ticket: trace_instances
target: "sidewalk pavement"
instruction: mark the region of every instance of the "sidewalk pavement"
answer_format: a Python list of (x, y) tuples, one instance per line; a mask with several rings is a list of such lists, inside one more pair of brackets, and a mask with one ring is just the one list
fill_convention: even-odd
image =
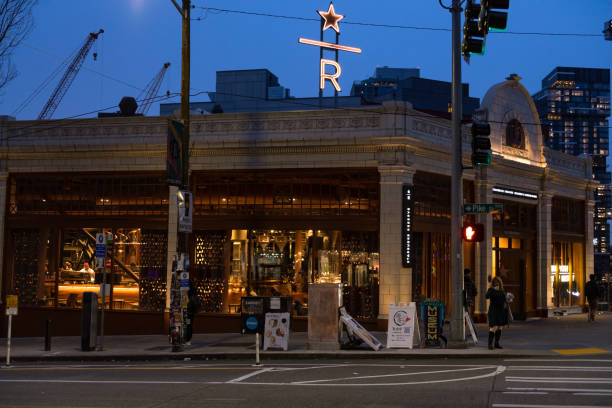
[[(515, 322), (503, 330), (500, 344), (505, 348), (491, 351), (487, 347), (487, 326), (483, 324), (477, 325), (478, 345), (468, 339), (468, 347), (463, 349), (437, 348), (391, 349), (383, 348), (377, 352), (364, 345), (357, 349), (332, 351), (311, 350), (307, 349), (307, 332), (290, 332), (289, 350), (271, 349), (261, 353), (261, 361), (273, 359), (376, 358), (432, 358), (447, 357), (451, 358), (548, 357), (564, 355), (612, 354), (612, 312), (601, 312), (593, 323), (589, 323), (585, 313)], [(52, 338), (51, 351), (44, 351), (44, 338), (12, 338), (11, 362), (92, 361), (203, 360), (228, 359), (255, 359), (255, 335), (242, 335), (238, 333), (217, 333), (213, 334), (194, 334), (191, 346), (186, 346), (183, 352), (172, 352), (167, 335), (144, 335), (104, 336), (104, 351), (80, 351), (81, 338), (77, 336)], [(7, 339), (3, 337), (0, 341), (0, 364), (5, 364)], [(386, 332), (372, 332), (382, 345), (386, 345)]]

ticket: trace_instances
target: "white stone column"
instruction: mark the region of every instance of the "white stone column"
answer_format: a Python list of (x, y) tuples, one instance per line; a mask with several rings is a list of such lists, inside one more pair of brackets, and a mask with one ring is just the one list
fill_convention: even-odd
[(594, 247), (593, 243), (594, 235), (594, 207), (595, 203), (594, 198), (594, 190), (595, 186), (589, 184), (585, 190), (585, 219), (584, 223), (585, 227), (584, 236), (584, 248), (585, 270), (585, 278), (587, 282), (589, 279), (589, 275), (594, 273)]
[(552, 194), (547, 192), (540, 192), (539, 197), (537, 211), (537, 286), (537, 309), (545, 316), (547, 316), (547, 310), (553, 307), (552, 301), (553, 291), (552, 283), (550, 278), (552, 254), (552, 226), (551, 224), (552, 220), (551, 216), (552, 210)]
[[(0, 242), (0, 270), (3, 271), (0, 275), (0, 293), (2, 293), (2, 289), (3, 275), (5, 271), (3, 270), (4, 260), (4, 254), (5, 238), (6, 240), (5, 234), (6, 230), (5, 229), (6, 207), (8, 191), (7, 185), (8, 181), (8, 172), (2, 172), (0, 175)], [(2, 304), (2, 300), (0, 297), (0, 304)]]
[(380, 176), (380, 276), (379, 299), (379, 318), (384, 319), (388, 318), (389, 303), (408, 302), (412, 299), (412, 268), (406, 268), (402, 267), (401, 247), (402, 239), (401, 233), (402, 229), (401, 215), (402, 211), (402, 188), (404, 184), (412, 185), (415, 170), (403, 165), (383, 165), (378, 168)]
[(166, 289), (166, 311), (169, 311), (170, 306), (172, 271), (172, 264), (174, 255), (176, 255), (178, 231), (178, 208), (177, 203), (178, 187), (174, 186), (169, 186), (168, 215), (167, 251), (167, 272), (166, 276), (167, 280)]
[[(475, 303), (475, 314), (487, 314), (487, 304), (485, 296), (488, 286), (488, 277), (492, 275), (492, 244), (493, 228), (492, 215), (488, 214), (481, 214), (476, 217), (476, 222), (484, 224), (484, 238), (482, 242), (476, 243), (475, 250), (474, 280), (478, 293)], [(492, 186), (494, 185), (487, 182), (487, 168), (482, 166), (474, 184), (475, 190), (475, 203), (492, 203)]]

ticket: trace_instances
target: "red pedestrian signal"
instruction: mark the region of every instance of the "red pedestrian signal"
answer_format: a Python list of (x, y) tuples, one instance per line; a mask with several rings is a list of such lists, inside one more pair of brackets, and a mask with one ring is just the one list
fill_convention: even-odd
[(468, 224), (464, 225), (462, 233), (462, 240), (470, 242), (480, 242), (484, 240), (484, 224)]

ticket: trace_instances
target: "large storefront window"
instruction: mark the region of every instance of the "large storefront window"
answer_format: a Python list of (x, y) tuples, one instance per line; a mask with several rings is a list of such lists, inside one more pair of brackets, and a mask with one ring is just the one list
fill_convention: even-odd
[(577, 305), (582, 304), (581, 296), (583, 292), (584, 277), (583, 260), (583, 244), (575, 242), (554, 242), (552, 246), (552, 258), (550, 275), (553, 291), (552, 302), (557, 307)]
[[(20, 295), (20, 303), (25, 306), (72, 308), (80, 308), (84, 291), (101, 293), (100, 286), (104, 279), (102, 269), (95, 269), (95, 234), (100, 230), (93, 228), (68, 228), (64, 229), (23, 229), (11, 231), (13, 254), (12, 289)], [(161, 310), (164, 304), (166, 271), (165, 261), (167, 256), (165, 231), (117, 228), (105, 230), (114, 234), (114, 244), (107, 252), (106, 282), (109, 286), (106, 308), (116, 310)]]
[(549, 275), (552, 292), (551, 296), (553, 305), (557, 307), (564, 307), (582, 304), (583, 299), (584, 285), (586, 281), (585, 276), (584, 256), (585, 206), (584, 201), (555, 196), (552, 200), (552, 251), (551, 268)]
[(345, 306), (354, 316), (363, 319), (375, 319), (378, 313), (379, 260), (377, 232), (349, 232), (333, 230), (307, 230), (235, 229), (226, 231), (199, 231), (195, 233), (195, 264), (193, 278), (203, 302), (204, 310), (210, 312), (239, 313), (240, 297), (247, 295), (256, 296), (288, 296), (292, 298), (295, 315), (306, 315), (308, 310), (308, 283), (342, 283)]
[[(192, 189), (195, 193), (193, 230), (188, 245), (191, 260), (190, 279), (200, 298), (203, 313), (239, 313), (240, 297), (247, 295), (268, 296), (291, 296), (296, 315), (306, 315), (308, 311), (308, 283), (329, 282), (342, 284), (345, 304), (353, 317), (375, 320), (378, 314), (379, 253), (378, 235), (379, 221), (379, 178), (376, 169), (332, 169), (300, 170), (290, 171), (208, 172), (194, 173)], [(163, 311), (166, 301), (168, 188), (163, 175), (110, 175), (94, 174), (58, 175), (12, 175), (10, 181), (7, 254), (12, 254), (8, 267), (9, 290), (18, 292), (21, 306), (61, 308), (80, 308), (84, 291), (99, 292), (104, 275), (95, 268), (95, 236), (97, 232), (111, 232), (114, 237), (114, 246), (108, 251), (106, 283), (111, 286), (106, 305), (111, 310)]]
[(95, 233), (103, 231), (112, 232), (115, 245), (107, 251), (107, 283), (110, 287), (107, 307), (114, 310), (145, 310), (162, 311), (165, 304), (167, 237), (168, 188), (163, 173), (120, 174), (80, 173), (76, 174), (11, 174), (8, 185), (8, 207), (6, 248), (9, 290), (17, 292), (21, 306), (69, 308), (81, 308), (83, 292), (90, 291), (99, 293), (103, 277), (101, 270), (95, 269)]

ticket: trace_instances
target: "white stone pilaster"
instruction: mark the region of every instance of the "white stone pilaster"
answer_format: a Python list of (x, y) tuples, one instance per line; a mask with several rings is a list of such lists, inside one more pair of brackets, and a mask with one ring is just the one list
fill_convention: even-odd
[(589, 279), (589, 275), (594, 273), (594, 247), (593, 243), (594, 235), (594, 187), (593, 185), (588, 185), (585, 191), (585, 219), (584, 223), (585, 227), (584, 236), (584, 248), (585, 270), (585, 278), (587, 282)]
[(545, 192), (540, 192), (539, 197), (537, 211), (537, 257), (538, 261), (537, 270), (537, 310), (544, 311), (553, 307), (552, 301), (553, 291), (552, 283), (550, 277), (552, 254), (552, 226), (551, 224), (552, 220), (551, 216), (552, 212), (552, 194)]
[(412, 268), (404, 268), (402, 264), (401, 249), (402, 238), (401, 234), (402, 226), (401, 218), (402, 208), (402, 188), (404, 184), (412, 185), (415, 170), (403, 165), (383, 165), (378, 168), (380, 176), (380, 277), (379, 300), (379, 318), (387, 319), (390, 303), (409, 302), (412, 298)]

